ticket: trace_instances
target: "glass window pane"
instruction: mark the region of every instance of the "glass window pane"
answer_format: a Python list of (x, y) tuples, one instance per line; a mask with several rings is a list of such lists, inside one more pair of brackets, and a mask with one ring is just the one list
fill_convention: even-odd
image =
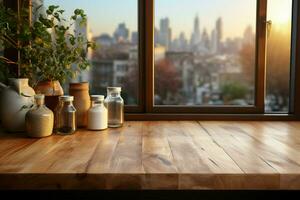
[[(111, 86), (122, 86), (122, 95), (127, 105), (138, 105), (138, 83), (139, 79), (138, 50), (138, 0), (82, 0), (34, 0), (36, 5), (45, 4), (38, 12), (44, 12), (49, 5), (58, 5), (65, 10), (65, 14), (68, 20), (76, 8), (83, 9), (87, 15), (88, 21), (86, 27), (79, 26), (79, 22), (73, 25), (73, 30), (76, 34), (80, 33), (86, 35), (87, 39), (94, 41), (96, 44), (96, 49), (88, 52), (87, 55), (90, 61), (91, 65), (90, 69), (81, 73), (76, 79), (70, 80), (73, 82), (89, 81), (90, 85), (90, 94), (102, 94), (106, 95), (106, 87)], [(68, 92), (67, 83), (65, 85), (65, 92)]]
[(292, 0), (273, 0), (268, 2), (268, 20), (272, 21), (271, 27), (267, 41), (267, 79), (266, 104), (265, 108), (266, 112), (283, 112), (287, 113), (289, 110), (290, 80), (290, 67), (291, 33)]
[(256, 16), (256, 0), (251, 0), (155, 0), (155, 67), (155, 95), (154, 100), (156, 105), (180, 105), (184, 106), (203, 105), (236, 105), (245, 106), (254, 104), (255, 78), (255, 50)]

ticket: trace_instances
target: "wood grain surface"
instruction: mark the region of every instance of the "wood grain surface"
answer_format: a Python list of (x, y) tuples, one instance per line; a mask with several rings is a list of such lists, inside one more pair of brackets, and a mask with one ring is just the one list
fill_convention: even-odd
[(12, 134), (1, 131), (0, 136), (0, 189), (191, 189), (195, 190), (204, 189), (300, 189), (300, 122), (272, 122), (198, 121), (149, 121), (141, 122), (129, 121), (122, 128), (94, 131), (79, 130), (74, 135), (68, 136), (55, 135), (41, 139), (28, 138), (23, 134)]

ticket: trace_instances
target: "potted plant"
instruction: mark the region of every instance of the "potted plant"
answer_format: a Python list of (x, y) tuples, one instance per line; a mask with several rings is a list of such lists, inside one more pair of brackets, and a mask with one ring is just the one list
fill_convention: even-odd
[[(31, 75), (31, 70), (28, 65), (29, 61), (25, 59), (23, 59), (24, 51), (30, 43), (30, 32), (28, 9), (22, 9), (17, 12), (7, 8), (0, 4), (0, 39), (4, 47), (15, 49), (18, 53), (18, 57), (17, 61), (14, 61), (8, 57), (0, 56), (0, 119), (5, 129), (11, 132), (25, 131), (25, 115), (33, 103), (34, 90), (29, 86), (28, 82)], [(16, 71), (11, 70), (9, 67), (17, 67)], [(18, 2), (21, 6), (20, 1)]]
[(32, 70), (36, 84), (35, 89), (36, 93), (41, 93), (46, 96), (45, 100), (47, 107), (53, 110), (56, 106), (58, 100), (58, 96), (63, 95), (63, 90), (60, 84), (70, 78), (74, 78), (81, 70), (87, 69), (90, 64), (87, 58), (86, 54), (89, 48), (93, 48), (95, 43), (88, 41), (85, 35), (71, 31), (72, 27), (75, 23), (79, 23), (82, 27), (86, 26), (87, 19), (83, 9), (76, 9), (70, 19), (71, 20), (66, 20), (63, 15), (64, 11), (57, 6), (50, 5), (43, 16), (41, 13), (31, 27), (31, 45), (26, 48), (25, 55), (27, 59), (31, 60), (30, 67)]

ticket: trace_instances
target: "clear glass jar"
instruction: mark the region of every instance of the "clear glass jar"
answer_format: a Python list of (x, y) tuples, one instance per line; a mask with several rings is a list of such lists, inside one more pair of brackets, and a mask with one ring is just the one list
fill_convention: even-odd
[(59, 120), (59, 111), (62, 107), (63, 105), (63, 101), (60, 100), (60, 97), (58, 97), (58, 102), (56, 107), (54, 111), (54, 123), (53, 132), (56, 133), (58, 132), (59, 125), (58, 120), (59, 122), (58, 118)]
[(121, 87), (108, 87), (107, 90), (107, 96), (104, 102), (105, 105), (108, 111), (108, 127), (112, 127), (112, 128), (116, 127), (120, 127), (123, 125), (124, 119), (124, 102), (120, 94), (121, 92)]
[(73, 134), (76, 130), (76, 110), (73, 104), (74, 97), (72, 96), (60, 96), (59, 98), (60, 106), (57, 112), (57, 124), (58, 130), (57, 128), (57, 133), (61, 135), (66, 135)]
[(102, 130), (107, 129), (108, 125), (108, 114), (107, 109), (104, 105), (104, 96), (102, 95), (91, 95), (90, 100), (91, 98), (91, 105), (89, 110), (88, 111), (88, 124), (87, 128), (90, 130)]

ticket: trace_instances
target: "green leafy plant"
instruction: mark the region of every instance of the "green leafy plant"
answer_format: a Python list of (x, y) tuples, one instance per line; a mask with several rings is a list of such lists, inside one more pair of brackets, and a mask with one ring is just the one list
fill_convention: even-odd
[(223, 96), (227, 101), (231, 101), (237, 99), (244, 99), (246, 95), (248, 90), (246, 86), (242, 83), (238, 82), (225, 82), (221, 87), (221, 91), (223, 95)]
[[(3, 56), (0, 56), (0, 81), (5, 82), (5, 78), (9, 77), (20, 78), (29, 78), (31, 82), (48, 81), (58, 81), (62, 82), (69, 78), (75, 77), (79, 72), (88, 68), (90, 64), (86, 56), (88, 49), (96, 47), (94, 43), (87, 40), (84, 35), (74, 33), (72, 26), (79, 22), (81, 26), (85, 26), (87, 22), (86, 15), (82, 9), (76, 9), (70, 19), (66, 20), (63, 15), (65, 11), (56, 6), (52, 5), (48, 7), (45, 14), (40, 14), (34, 22), (30, 24), (29, 15), (29, 10), (26, 6), (22, 5), (20, 10), (17, 12), (0, 5), (0, 39), (5, 47), (10, 47), (18, 50), (18, 61), (13, 61)], [(8, 67), (11, 65), (18, 65), (18, 74), (12, 74)], [(38, 11), (39, 7), (33, 11)]]
[[(11, 77), (14, 78), (22, 78), (26, 77), (30, 78), (31, 74), (27, 68), (26, 70), (27, 64), (26, 66), (27, 60), (23, 59), (23, 53), (24, 53), (23, 49), (30, 44), (30, 24), (28, 16), (29, 16), (29, 9), (24, 6), (24, 0), (23, 3), (19, 0), (18, 1), (21, 9), (17, 12), (12, 10), (8, 8), (5, 8), (3, 4), (0, 4), (0, 47), (3, 51), (4, 46), (7, 48), (12, 48), (16, 49), (18, 53), (18, 57), (17, 61), (14, 61), (9, 58), (0, 55), (0, 82), (7, 82), (7, 78)], [(14, 74), (12, 70), (9, 70), (8, 66), (17, 66), (18, 70), (18, 74)]]
[(57, 6), (51, 5), (46, 11), (45, 15), (40, 14), (37, 21), (34, 22), (31, 28), (31, 45), (26, 47), (24, 50), (24, 54), (27, 59), (31, 60), (27, 69), (31, 69), (34, 74), (37, 81), (58, 81), (62, 82), (69, 78), (75, 77), (80, 71), (88, 68), (90, 64), (86, 55), (89, 48), (94, 48), (94, 43), (87, 40), (86, 36), (82, 34), (77, 34), (70, 30), (74, 24), (79, 22), (81, 26), (85, 26), (87, 22), (86, 15), (82, 9), (76, 9), (68, 22), (63, 16), (64, 11)]

